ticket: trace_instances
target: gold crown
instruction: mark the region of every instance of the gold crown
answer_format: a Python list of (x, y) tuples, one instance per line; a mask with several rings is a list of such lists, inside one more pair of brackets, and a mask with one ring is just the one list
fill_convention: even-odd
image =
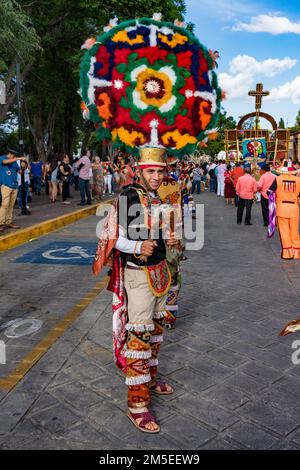
[(164, 148), (154, 147), (144, 147), (139, 149), (140, 157), (139, 163), (145, 165), (150, 165), (152, 164), (158, 166), (166, 166), (166, 164), (163, 158), (164, 152), (165, 154), (165, 150)]

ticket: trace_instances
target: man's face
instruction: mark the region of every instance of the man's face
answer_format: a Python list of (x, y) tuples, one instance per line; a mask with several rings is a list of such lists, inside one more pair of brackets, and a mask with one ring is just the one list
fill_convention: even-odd
[(148, 168), (142, 170), (142, 173), (148, 185), (152, 190), (157, 191), (160, 186), (163, 180), (164, 174), (164, 168)]

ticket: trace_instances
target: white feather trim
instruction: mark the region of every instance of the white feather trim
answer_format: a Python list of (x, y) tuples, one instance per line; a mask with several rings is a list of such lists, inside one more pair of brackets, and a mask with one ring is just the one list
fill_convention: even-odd
[(176, 104), (176, 100), (177, 100), (176, 96), (172, 96), (168, 102), (163, 105), (159, 108), (160, 112), (167, 112), (171, 110)]
[[(150, 138), (150, 146), (154, 147), (158, 147), (159, 146), (159, 142), (158, 135), (157, 125), (154, 125), (154, 121), (156, 120), (152, 120), (150, 124), (151, 129)], [(152, 122), (152, 126), (151, 124)]]
[(212, 93), (208, 92), (204, 92), (196, 91), (194, 94), (195, 97), (200, 97), (207, 101), (210, 101), (212, 105), (211, 113), (214, 114), (216, 111), (216, 96)]
[(146, 325), (140, 324), (128, 323), (126, 326), (126, 330), (129, 331), (143, 332), (146, 331), (153, 331), (155, 328), (153, 324), (150, 324)]
[(122, 89), (124, 85), (123, 81), (119, 79), (115, 79), (117, 80), (114, 80), (114, 88), (118, 89)]
[[(124, 29), (128, 32), (136, 31), (137, 30), (137, 26), (131, 26)], [(138, 26), (138, 23), (137, 24)]]
[(151, 381), (151, 377), (150, 374), (146, 374), (148, 375), (143, 375), (135, 377), (126, 377), (125, 383), (127, 384), (125, 385), (137, 385), (149, 382)]
[(149, 26), (150, 32), (149, 37), (150, 47), (156, 47), (157, 45), (157, 35), (158, 27), (157, 29), (156, 25), (151, 25)]
[(174, 34), (174, 30), (169, 28), (165, 26), (164, 26), (160, 28), (159, 31), (160, 32), (165, 35), (167, 36), (168, 35), (172, 35)]
[(187, 89), (185, 92), (185, 94), (186, 98), (190, 98), (194, 96), (194, 94), (193, 90)]
[(162, 19), (162, 13), (154, 13), (152, 17), (153, 19), (153, 20), (157, 21), (161, 21)]
[(118, 24), (118, 18), (116, 17), (110, 20), (108, 25), (103, 28), (104, 31), (107, 32)]
[(132, 350), (128, 349), (125, 354), (125, 357), (129, 358), (146, 359), (150, 359), (152, 355), (152, 353), (151, 349), (150, 349), (146, 351), (140, 351)]
[(156, 119), (152, 119), (149, 124), (150, 129), (151, 128), (153, 128), (157, 129), (159, 124), (159, 121)]
[(165, 73), (171, 81), (173, 85), (176, 83), (177, 78), (175, 73), (172, 67), (168, 66), (165, 66), (158, 70), (160, 71), (158, 72)]
[(207, 130), (206, 129), (205, 134), (208, 135), (212, 133), (217, 133), (219, 130), (219, 128), (214, 128), (212, 129)]
[(158, 359), (150, 359), (149, 362), (149, 367), (158, 366), (159, 362), (158, 363)]
[(150, 339), (150, 343), (159, 343), (163, 342), (163, 335), (152, 335)]
[(117, 25), (119, 21), (118, 17), (114, 17), (114, 18), (110, 20), (110, 23), (112, 27), (116, 26)]
[(164, 318), (166, 315), (166, 311), (164, 310), (162, 311), (154, 312), (153, 317), (155, 319)]
[(133, 70), (132, 69), (131, 76), (131, 81), (137, 81), (137, 77), (140, 73), (146, 69), (147, 69), (147, 66), (144, 64), (137, 67)]
[(139, 109), (143, 109), (144, 110), (148, 108), (148, 105), (142, 101), (140, 97), (140, 93), (136, 90), (134, 90), (132, 94), (134, 103)]
[(111, 81), (103, 80), (96, 78), (93, 76), (94, 72), (94, 65), (96, 61), (96, 57), (92, 57), (88, 74), (89, 81), (88, 94), (89, 104), (93, 104), (94, 102), (94, 91), (96, 87), (108, 87), (112, 86), (112, 82)]

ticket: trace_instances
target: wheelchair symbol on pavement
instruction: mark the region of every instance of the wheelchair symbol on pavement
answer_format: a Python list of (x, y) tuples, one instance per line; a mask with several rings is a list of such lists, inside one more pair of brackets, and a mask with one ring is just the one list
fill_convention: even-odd
[(16, 263), (32, 263), (54, 265), (67, 265), (90, 266), (92, 263), (97, 245), (97, 241), (65, 240), (63, 241), (54, 241), (42, 246), (39, 246), (32, 251), (26, 252), (15, 260)]
[(42, 256), (47, 259), (54, 260), (64, 260), (83, 259), (92, 258), (95, 256), (93, 255), (88, 254), (88, 250), (84, 248), (81, 246), (73, 246), (69, 248), (61, 248), (49, 250), (42, 253)]

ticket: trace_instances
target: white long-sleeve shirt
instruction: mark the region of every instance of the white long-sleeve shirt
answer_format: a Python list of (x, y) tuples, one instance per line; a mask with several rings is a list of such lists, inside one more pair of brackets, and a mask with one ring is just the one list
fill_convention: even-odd
[(124, 235), (124, 230), (120, 226), (119, 231), (119, 236), (115, 246), (115, 248), (125, 253), (132, 254), (135, 252), (136, 254), (140, 254), (141, 252), (142, 241), (128, 240)]

